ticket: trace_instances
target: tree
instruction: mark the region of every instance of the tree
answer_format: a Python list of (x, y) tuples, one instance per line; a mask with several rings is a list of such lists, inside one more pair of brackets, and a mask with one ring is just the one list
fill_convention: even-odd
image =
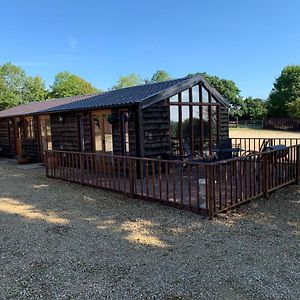
[(43, 101), (46, 97), (46, 90), (45, 85), (43, 81), (39, 76), (33, 77), (27, 77), (25, 71), (21, 67), (14, 65), (10, 63), (7, 63), (0, 66), (0, 109), (6, 109), (20, 104), (27, 103), (33, 101)]
[(72, 96), (77, 95), (81, 95), (95, 93), (100, 92), (97, 88), (93, 87), (90, 83), (78, 76), (65, 71), (66, 72), (60, 72), (56, 74), (55, 79), (50, 91), (49, 96), (52, 98), (60, 98)]
[(293, 118), (295, 118), (300, 119), (300, 98), (297, 98), (296, 100), (287, 104), (288, 115)]
[(172, 78), (166, 71), (162, 70), (159, 70), (155, 72), (152, 77), (149, 83), (157, 83), (169, 80), (173, 79)]
[(274, 81), (274, 87), (271, 92), (269, 97), (268, 106), (268, 112), (269, 116), (274, 117), (287, 117), (289, 109), (298, 98), (300, 98), (300, 65), (289, 65), (283, 69), (279, 77)]
[(267, 107), (266, 103), (267, 102), (262, 99), (258, 98), (247, 97), (244, 101), (242, 119), (247, 120), (262, 120), (267, 114)]
[(26, 76), (25, 71), (21, 68), (10, 63), (7, 63), (0, 66), (0, 105), (1, 109), (9, 108), (22, 103), (22, 94), (24, 90), (24, 86), (26, 81)]
[(241, 117), (243, 113), (243, 107), (244, 105), (242, 97), (240, 95), (240, 91), (236, 84), (231, 80), (223, 79), (216, 76), (211, 76), (206, 73), (196, 73), (194, 74), (190, 74), (187, 76), (192, 76), (199, 75), (203, 76), (205, 80), (221, 94), (224, 98), (228, 100), (231, 105), (230, 110), (230, 115), (233, 117)]
[(26, 81), (25, 84), (22, 100), (23, 102), (28, 103), (34, 101), (41, 101), (45, 100), (47, 96), (47, 92), (44, 81), (43, 81), (41, 77), (37, 76), (33, 77), (29, 76)]
[(3, 79), (3, 78), (0, 77), (0, 110), (3, 110), (17, 105), (20, 104), (20, 97), (8, 88)]
[(132, 73), (126, 76), (120, 76), (117, 82), (112, 88), (113, 90), (115, 89), (119, 89), (127, 87), (130, 87), (138, 85), (144, 84), (144, 82), (138, 74)]

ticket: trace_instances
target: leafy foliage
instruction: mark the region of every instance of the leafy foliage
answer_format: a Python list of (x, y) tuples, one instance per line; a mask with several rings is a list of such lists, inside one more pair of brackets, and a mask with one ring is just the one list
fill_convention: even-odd
[(288, 115), (293, 118), (295, 118), (300, 119), (300, 98), (297, 98), (296, 100), (287, 104)]
[(248, 97), (243, 101), (242, 114), (242, 119), (247, 120), (262, 120), (267, 114), (267, 106), (266, 101), (262, 100), (264, 99)]
[(127, 87), (130, 87), (138, 85), (144, 84), (144, 82), (138, 74), (132, 73), (126, 76), (120, 76), (117, 82), (112, 88), (113, 90), (115, 89), (119, 89)]
[(12, 107), (20, 104), (29, 102), (34, 101), (40, 101), (46, 99), (46, 89), (44, 83), (40, 77), (27, 77), (25, 72), (22, 68), (17, 66), (10, 63), (7, 63), (0, 66), (0, 110)]
[(157, 71), (155, 72), (157, 73), (154, 73), (149, 83), (156, 83), (165, 81), (173, 79), (172, 78), (166, 71), (162, 70), (159, 70)]
[[(269, 116), (276, 117), (284, 117), (288, 116), (290, 111), (293, 106), (293, 102), (300, 98), (300, 65), (289, 65), (283, 69), (279, 77), (275, 80), (273, 89), (269, 97), (268, 106)], [(297, 107), (297, 104), (294, 105)]]
[(230, 112), (231, 116), (234, 117), (242, 117), (243, 113), (243, 104), (244, 106), (243, 100), (240, 95), (240, 91), (236, 84), (231, 80), (219, 78), (220, 77), (208, 75), (207, 73), (196, 73), (194, 74), (190, 74), (187, 76), (192, 76), (199, 75), (203, 76), (205, 80), (221, 94), (224, 98), (228, 100), (231, 105)]
[(23, 102), (28, 103), (28, 102), (37, 101), (41, 101), (45, 100), (47, 96), (47, 91), (44, 82), (40, 76), (33, 77), (29, 76), (31, 77), (28, 77), (25, 83), (25, 87), (23, 95)]
[(59, 98), (68, 97), (76, 95), (81, 95), (95, 93), (100, 92), (97, 88), (93, 87), (90, 83), (78, 76), (65, 71), (66, 72), (60, 72), (56, 74), (54, 82), (52, 86), (51, 87), (51, 91), (49, 95), (52, 98)]

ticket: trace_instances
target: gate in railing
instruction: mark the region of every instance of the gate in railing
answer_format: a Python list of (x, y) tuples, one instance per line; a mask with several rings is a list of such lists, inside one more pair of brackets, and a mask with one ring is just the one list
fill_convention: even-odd
[(120, 156), (97, 153), (86, 153), (59, 151), (46, 151), (46, 173), (48, 177), (56, 178), (110, 190), (145, 199), (159, 201), (166, 204), (207, 214), (211, 219), (218, 213), (260, 196), (268, 197), (269, 192), (283, 186), (294, 182), (298, 183), (300, 159), (300, 145), (287, 147), (283, 150), (265, 152), (212, 163), (201, 163)]

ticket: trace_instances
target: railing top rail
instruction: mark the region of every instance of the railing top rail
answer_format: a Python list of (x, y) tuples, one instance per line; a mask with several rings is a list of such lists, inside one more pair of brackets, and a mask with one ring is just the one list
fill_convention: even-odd
[(300, 145), (293, 145), (291, 146), (287, 146), (286, 149), (278, 150), (270, 150), (262, 152), (258, 152), (244, 156), (218, 161), (212, 162), (196, 162), (176, 160), (167, 160), (154, 158), (150, 158), (130, 156), (126, 156), (116, 155), (104, 153), (94, 153), (76, 152), (72, 151), (52, 150), (48, 150), (45, 152), (51, 153), (55, 153), (84, 155), (88, 155), (97, 156), (97, 155), (104, 156), (112, 158), (123, 159), (125, 158), (129, 160), (136, 160), (152, 162), (166, 163), (183, 164), (203, 166), (208, 166), (224, 164), (229, 163), (234, 161), (238, 161), (248, 159), (251, 157), (262, 156), (269, 154), (276, 153), (282, 153), (286, 151), (288, 151), (288, 149), (295, 148)]
[(45, 152), (51, 153), (74, 154), (81, 155), (79, 154), (85, 155), (104, 156), (112, 158), (123, 159), (125, 158), (131, 160), (136, 160), (154, 162), (166, 163), (183, 164), (197, 165), (206, 166), (212, 163), (210, 162), (196, 162), (177, 160), (169, 160), (153, 158), (143, 157), (129, 156), (113, 155), (115, 154), (102, 153), (82, 152), (69, 151), (57, 150), (48, 150)]

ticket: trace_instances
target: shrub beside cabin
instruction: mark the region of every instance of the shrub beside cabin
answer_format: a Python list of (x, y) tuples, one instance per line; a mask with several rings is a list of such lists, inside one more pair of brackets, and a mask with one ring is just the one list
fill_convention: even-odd
[(49, 100), (41, 102), (34, 102), (9, 109), (0, 112), (0, 155), (10, 157), (22, 155), (30, 157), (32, 161), (42, 161), (46, 150), (57, 150), (83, 152), (104, 152), (120, 155), (169, 159), (183, 159), (187, 156), (198, 156), (204, 153), (208, 155), (217, 144), (219, 140), (228, 138), (228, 113), (229, 103), (200, 76), (185, 78), (115, 90), (104, 93)]

